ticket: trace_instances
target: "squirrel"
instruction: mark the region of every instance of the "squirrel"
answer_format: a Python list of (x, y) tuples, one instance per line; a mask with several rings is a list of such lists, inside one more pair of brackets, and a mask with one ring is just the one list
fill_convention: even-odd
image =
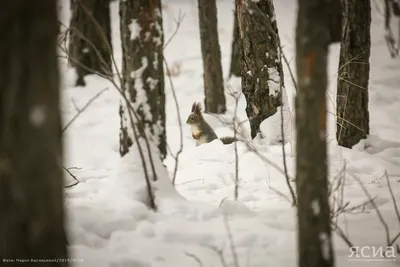
[(203, 144), (208, 143), (216, 139), (221, 140), (225, 144), (230, 144), (238, 140), (234, 137), (224, 137), (218, 138), (218, 137), (212, 128), (205, 120), (202, 114), (202, 108), (200, 103), (194, 102), (192, 106), (191, 113), (188, 117), (186, 122), (191, 128), (192, 133), (192, 137), (196, 140), (196, 146)]

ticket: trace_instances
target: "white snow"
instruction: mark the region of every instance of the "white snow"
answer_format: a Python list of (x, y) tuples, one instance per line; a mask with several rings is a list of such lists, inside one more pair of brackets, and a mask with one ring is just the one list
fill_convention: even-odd
[[(280, 112), (264, 121), (261, 128), (268, 142), (254, 140), (253, 145), (263, 159), (241, 142), (238, 143), (239, 183), (239, 200), (234, 202), (235, 160), (234, 145), (224, 145), (218, 140), (196, 147), (189, 126), (183, 123), (183, 151), (180, 155), (175, 189), (169, 184), (176, 163), (170, 153), (163, 165), (156, 156), (153, 157), (158, 180), (154, 185), (158, 209), (156, 213), (149, 210), (143, 168), (135, 143), (127, 155), (120, 159), (118, 138), (120, 124), (119, 111), (120, 96), (109, 82), (101, 78), (92, 76), (85, 77), (86, 88), (74, 87), (76, 74), (63, 60), (60, 65), (62, 76), (62, 112), (64, 125), (76, 114), (74, 104), (82, 106), (105, 86), (111, 88), (103, 94), (63, 133), (65, 158), (64, 166), (70, 168), (80, 181), (78, 185), (65, 189), (66, 225), (72, 266), (93, 267), (137, 266), (190, 267), (223, 266), (222, 261), (232, 267), (237, 257), (239, 267), (297, 266), (297, 228), (296, 209), (291, 207), (285, 175), (275, 167), (283, 168), (282, 145), (274, 141), (280, 138)], [(384, 175), (386, 171), (399, 206), (400, 182), (400, 144), (398, 140), (400, 129), (400, 76), (400, 61), (390, 58), (384, 39), (383, 18), (373, 6), (370, 94), (369, 100), (371, 127), (371, 135), (351, 150), (337, 146), (335, 139), (335, 101), (339, 45), (331, 45), (329, 58), (328, 119), (328, 137), (329, 175), (332, 181), (345, 168), (346, 177), (342, 201), (351, 207), (365, 202), (367, 198), (353, 176), (358, 176), (375, 200), (388, 225), (392, 239), (400, 230)], [(180, 10), (187, 14), (177, 34), (163, 52), (170, 66), (179, 61), (181, 73), (172, 77), (181, 111), (181, 118), (184, 123), (194, 101), (203, 101), (203, 74), (197, 16), (197, 5), (195, 1), (168, 0), (163, 7), (165, 36), (171, 36), (174, 31), (174, 20)], [(337, 222), (356, 246), (372, 245), (386, 246), (384, 229), (371, 205), (366, 205), (364, 209), (339, 216)], [(297, 6), (290, 0), (274, 1), (283, 51), (295, 71), (294, 48), (294, 34)], [(284, 107), (285, 151), (289, 176), (294, 178), (295, 164), (293, 85), (286, 66), (284, 66)], [(233, 21), (233, 4), (232, 0), (218, 0), (218, 24), (224, 77), (228, 77)], [(179, 149), (179, 127), (170, 84), (165, 76), (167, 120), (166, 126), (169, 149), (173, 156)], [(234, 99), (227, 95), (227, 114), (218, 116), (204, 115), (219, 136), (233, 135), (233, 130), (221, 120), (235, 116)], [(351, 253), (348, 247), (336, 233), (332, 233), (335, 264), (344, 267), (365, 266), (365, 262), (358, 263), (348, 260)], [(118, 0), (111, 4), (114, 54), (119, 64), (122, 56), (119, 37)], [(246, 100), (241, 95), (237, 115), (239, 121), (246, 121)], [(68, 24), (70, 1), (63, 0), (63, 22)], [(226, 81), (236, 91), (240, 91), (240, 79), (232, 78)], [(142, 60), (143, 68), (132, 74), (138, 77), (145, 66), (153, 63)], [(243, 123), (245, 137), (250, 137), (249, 124)], [(380, 267), (394, 266), (392, 262), (373, 263)], [(148, 155), (145, 145), (141, 139), (140, 144), (147, 159)], [(146, 168), (152, 180), (154, 174), (148, 163)], [(66, 174), (66, 185), (74, 181)], [(148, 82), (138, 79), (137, 87), (140, 91), (141, 83)], [(146, 100), (139, 92), (138, 101)], [(323, 246), (324, 255), (329, 247)], [(320, 240), (327, 240), (323, 234)]]
[(131, 24), (130, 22), (129, 27), (128, 25), (131, 34), (130, 39), (133, 40), (134, 40), (139, 37), (141, 31), (141, 27), (138, 23), (137, 19), (132, 19)]
[(312, 208), (314, 216), (315, 215), (319, 215), (320, 213), (320, 208), (319, 201), (318, 199), (314, 199), (311, 204), (311, 208)]
[[(136, 92), (135, 103), (134, 101), (133, 106), (137, 111), (140, 107), (142, 110), (146, 120), (151, 121), (152, 119), (152, 115), (150, 107), (147, 103), (147, 94), (144, 88), (143, 74), (146, 69), (148, 66), (148, 60), (146, 57), (142, 57), (141, 61), (142, 65), (140, 68), (135, 71), (132, 71), (130, 75), (133, 80), (134, 78), (134, 87)], [(151, 79), (147, 79), (146, 82), (149, 84), (150, 88), (155, 85), (155, 80)]]
[(327, 233), (321, 233), (319, 238), (320, 238), (321, 243), (321, 247), (322, 255), (325, 260), (329, 260), (330, 258), (330, 251), (331, 247), (329, 243), (329, 239)]
[[(159, 22), (157, 20), (154, 26), (158, 35), (157, 37), (153, 37), (153, 41), (156, 45), (161, 46), (162, 44), (161, 40), (163, 37), (163, 31), (161, 26)], [(162, 15), (159, 9), (157, 8), (154, 10), (156, 18), (157, 17), (160, 17)], [(158, 58), (156, 57), (155, 57), (156, 59)]]
[(280, 76), (278, 70), (274, 67), (270, 68), (268, 68), (268, 81), (267, 81), (270, 93), (270, 95), (275, 96), (277, 96), (280, 91), (281, 83)]
[(37, 127), (41, 126), (45, 121), (47, 117), (47, 109), (45, 105), (35, 105), (32, 109), (30, 115), (30, 120), (33, 125)]

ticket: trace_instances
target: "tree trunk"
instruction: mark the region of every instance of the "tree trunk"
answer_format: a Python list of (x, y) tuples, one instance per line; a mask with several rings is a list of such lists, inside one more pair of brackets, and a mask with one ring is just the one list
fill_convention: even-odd
[(326, 135), (326, 107), (327, 69), (328, 45), (332, 40), (329, 28), (330, 21), (328, 1), (314, 0), (299, 0), (298, 16), (296, 34), (296, 65), (298, 81), (298, 92), (296, 96), (296, 125), (297, 129), (296, 152), (296, 184), (298, 199), (298, 231), (299, 267), (329, 267), (334, 266), (333, 250), (331, 238), (330, 217), (330, 210), (328, 198)]
[(281, 95), (280, 90), (284, 85), (284, 79), (281, 60), (280, 47), (280, 42), (275, 13), (272, 0), (261, 0), (257, 3), (249, 0), (239, 0), (237, 4), (239, 26), (240, 32), (242, 58), (242, 90), (247, 102), (246, 111), (250, 123), (252, 139), (254, 138), (260, 130), (259, 128), (262, 121), (275, 114), (277, 110), (277, 107), (281, 106)]
[(201, 48), (203, 64), (203, 71), (205, 99), (205, 112), (218, 114), (225, 113), (226, 109), (226, 101), (224, 91), (223, 75), (221, 61), (221, 55), (219, 42), (218, 29), (216, 0), (198, 0), (199, 25), (200, 29)]
[[(63, 194), (63, 177), (60, 165), (62, 161), (61, 129), (59, 105), (59, 76), (56, 52), (56, 40), (58, 31), (56, 1), (52, 0), (33, 1), (17, 0), (3, 1), (0, 16), (2, 39), (0, 43), (0, 187), (0, 260), (10, 259), (14, 261), (4, 265), (15, 265), (20, 258), (29, 260), (28, 265), (36, 266), (32, 260), (66, 259), (67, 255), (64, 227)], [(69, 264), (60, 262), (42, 262), (36, 264), (42, 266), (65, 266)]]
[[(123, 81), (125, 93), (131, 102), (130, 104), (139, 115), (140, 121), (136, 121), (140, 136), (146, 136), (151, 138), (157, 144), (162, 159), (166, 158), (167, 148), (166, 150), (165, 111), (164, 76), (163, 65), (163, 52), (164, 38), (163, 34), (161, 6), (160, 0), (128, 0), (120, 2), (120, 17), (121, 39), (123, 55)], [(128, 152), (134, 138), (131, 128), (128, 107), (123, 103), (120, 108), (121, 123), (120, 136), (120, 151), (121, 157)]]
[(240, 77), (241, 75), (240, 57), (241, 55), (240, 51), (239, 38), (239, 29), (237, 11), (237, 7), (235, 4), (234, 18), (234, 22), (233, 35), (231, 53), (231, 58), (230, 71), (229, 76), (233, 76)]
[(330, 2), (329, 17), (329, 25), (330, 39), (330, 43), (337, 43), (341, 42), (342, 38), (342, 24), (343, 20), (341, 4), (341, 0), (334, 0)]
[(371, 13), (370, 1), (342, 1), (344, 12), (344, 32), (341, 45), (337, 86), (337, 129), (336, 136), (339, 145), (350, 148), (364, 138), (369, 134), (368, 88), (369, 80), (369, 63), (371, 40), (370, 35)]
[(76, 85), (83, 86), (85, 85), (84, 77), (89, 74), (98, 74), (112, 77), (112, 67), (111, 56), (112, 52), (111, 37), (110, 14), (110, 0), (71, 0), (72, 17), (70, 24), (71, 34), (70, 32), (69, 55), (69, 61), (71, 65), (76, 68), (77, 76)]

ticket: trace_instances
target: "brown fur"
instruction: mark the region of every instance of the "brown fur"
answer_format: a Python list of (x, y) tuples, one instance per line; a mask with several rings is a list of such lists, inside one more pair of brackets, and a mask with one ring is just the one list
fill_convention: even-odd
[(193, 139), (198, 140), (200, 139), (203, 133), (202, 132), (198, 132), (196, 133), (192, 133), (192, 135)]

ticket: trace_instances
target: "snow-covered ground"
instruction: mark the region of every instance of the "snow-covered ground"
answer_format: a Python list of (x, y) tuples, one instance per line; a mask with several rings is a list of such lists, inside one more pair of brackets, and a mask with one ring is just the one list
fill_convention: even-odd
[[(197, 147), (185, 122), (193, 101), (203, 101), (203, 78), (197, 15), (197, 4), (195, 0), (169, 0), (164, 2), (163, 13), (165, 36), (167, 40), (175, 30), (175, 19), (180, 11), (186, 15), (177, 34), (165, 50), (165, 56), (171, 68), (180, 68), (180, 75), (172, 77), (180, 108), (183, 125), (183, 151), (179, 159), (179, 167), (176, 179), (176, 192), (164, 182), (167, 177), (172, 178), (175, 161), (170, 155), (165, 162), (168, 172), (161, 166), (157, 166), (161, 180), (158, 185), (158, 213), (151, 212), (140, 201), (143, 197), (143, 177), (141, 164), (135, 150), (120, 160), (118, 139), (119, 131), (119, 95), (109, 82), (94, 76), (87, 77), (87, 87), (74, 87), (74, 72), (63, 63), (62, 115), (66, 124), (86, 102), (104, 88), (109, 88), (64, 132), (65, 167), (76, 167), (71, 170), (81, 182), (76, 186), (65, 190), (70, 255), (76, 261), (74, 266), (95, 267), (107, 266), (166, 267), (233, 266), (238, 267), (297, 266), (296, 211), (284, 196), (289, 196), (284, 175), (242, 144), (238, 144), (240, 185), (238, 202), (233, 201), (235, 172), (235, 160), (234, 145), (224, 145), (217, 141)], [(400, 223), (396, 216), (384, 173), (387, 172), (396, 199), (400, 200), (400, 144), (397, 139), (400, 131), (400, 92), (398, 86), (400, 82), (400, 61), (389, 57), (383, 37), (383, 16), (373, 8), (370, 97), (371, 138), (352, 150), (338, 147), (335, 142), (335, 93), (339, 46), (331, 46), (329, 62), (329, 157), (331, 181), (339, 181), (344, 176), (344, 203), (349, 202), (347, 208), (363, 203), (367, 198), (361, 186), (353, 177), (357, 175), (372, 196), (387, 224), (392, 238), (400, 231)], [(369, 203), (363, 210), (341, 215), (338, 222), (355, 246), (386, 246), (385, 230), (373, 207)], [(275, 2), (279, 30), (284, 51), (294, 69), (294, 29), (296, 17), (296, 4), (291, 0), (279, 0)], [(233, 0), (218, 0), (218, 24), (224, 74), (226, 78), (229, 68), (233, 21)], [(166, 78), (168, 143), (173, 154), (179, 149), (179, 125), (171, 88)], [(377, 266), (393, 266), (400, 261), (360, 262), (349, 261), (349, 247), (334, 233), (334, 247), (337, 266), (363, 266), (368, 263)], [(282, 168), (282, 148), (278, 145), (269, 146), (256, 144), (259, 153)], [(112, 3), (113, 42), (116, 60), (121, 60), (119, 36), (118, 0)], [(204, 115), (220, 136), (232, 134), (232, 130), (215, 117)], [(295, 164), (293, 142), (285, 145), (289, 175), (293, 177)], [(285, 66), (285, 83), (292, 111), (293, 88), (289, 74)], [(67, 25), (69, 18), (69, 1), (64, 0), (62, 19)], [(238, 118), (246, 119), (244, 98), (239, 103)], [(227, 95), (229, 117), (234, 114), (234, 100)], [(240, 80), (226, 80), (236, 90), (240, 90)], [(72, 179), (66, 175), (66, 184), (73, 183)], [(340, 174), (345, 166), (345, 175)]]

